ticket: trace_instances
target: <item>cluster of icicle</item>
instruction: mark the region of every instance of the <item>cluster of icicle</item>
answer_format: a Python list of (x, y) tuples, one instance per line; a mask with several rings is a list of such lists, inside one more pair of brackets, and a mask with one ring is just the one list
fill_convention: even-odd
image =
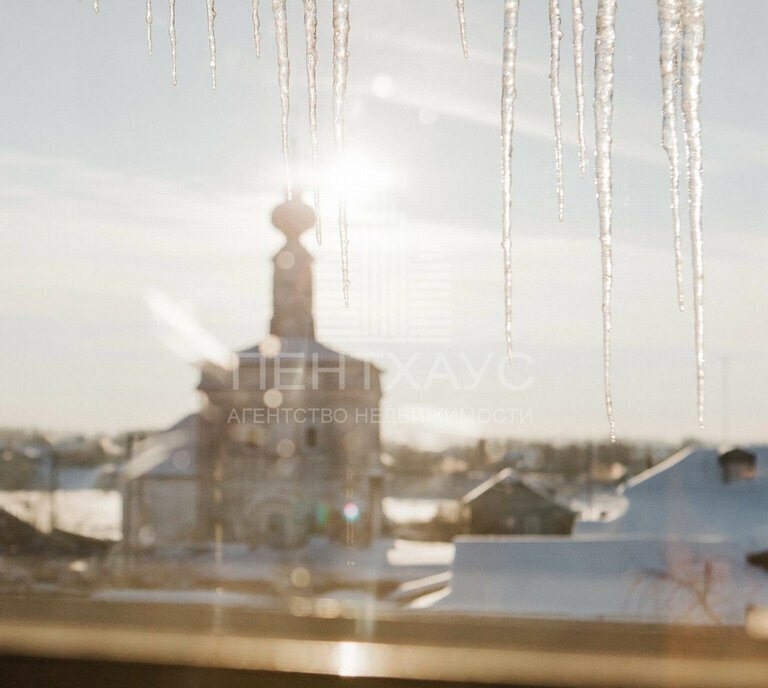
[[(334, 146), (337, 164), (341, 164), (344, 148), (344, 108), (348, 73), (349, 9), (349, 0), (333, 0), (333, 118)], [(306, 65), (308, 85), (310, 138), (311, 142), (317, 241), (321, 244), (322, 238), (318, 173), (317, 64), (317, 0), (304, 0), (304, 23), (306, 43)], [(290, 66), (286, 0), (272, 0), (272, 5), (277, 46), (278, 80), (281, 103), (281, 136), (285, 175), (286, 197), (291, 200), (293, 194), (289, 142), (290, 84)], [(341, 197), (338, 204), (343, 286), (345, 305), (349, 304), (348, 232), (345, 199)], [(215, 0), (206, 0), (211, 79), (212, 88), (216, 90), (216, 75)], [(171, 59), (171, 78), (174, 86), (178, 83), (176, 55), (177, 49), (175, 0), (169, 0), (169, 32)], [(261, 56), (261, 26), (259, 12), (259, 0), (252, 0), (253, 39), (257, 59)], [(151, 56), (153, 48), (152, 37), (152, 0), (146, 0), (147, 49)], [(99, 12), (99, 0), (94, 0), (94, 11)]]
[[(661, 41), (660, 57), (663, 97), (662, 143), (669, 157), (674, 231), (674, 246), (679, 308), (683, 309), (682, 262), (680, 243), (679, 160), (676, 126), (679, 99), (684, 124), (694, 276), (694, 319), (697, 380), (697, 413), (699, 424), (703, 424), (704, 379), (703, 324), (702, 189), (702, 157), (700, 113), (702, 56), (704, 43), (703, 0), (657, 0)], [(613, 274), (612, 241), (612, 132), (617, 0), (598, 0), (596, 24), (594, 86), (595, 148), (595, 172), (601, 243), (605, 402), (611, 441), (616, 440), (611, 387), (611, 321)], [(512, 262), (511, 251), (512, 217), (511, 198), (516, 56), (519, 0), (505, 0), (502, 82), (502, 171), (503, 207), (502, 211), (507, 351), (512, 354)], [(560, 0), (549, 0), (551, 51), (550, 77), (555, 129), (555, 160), (559, 220), (563, 219), (564, 202), (562, 180), (561, 92), (559, 84), (561, 25)], [(574, 64), (575, 71), (579, 165), (581, 174), (585, 175), (583, 52), (584, 14), (582, 0), (572, 0)]]
[(703, 295), (702, 192), (702, 146), (700, 113), (701, 91), (701, 71), (704, 42), (704, 29), (703, 0), (658, 0), (658, 8), (661, 42), (660, 59), (663, 99), (663, 116), (662, 141), (669, 158), (671, 198), (674, 228), (674, 247), (679, 309), (684, 308), (679, 187), (679, 150), (677, 138), (678, 111), (682, 109), (687, 165), (688, 201), (693, 259), (694, 285), (693, 295), (696, 361), (697, 367), (697, 408), (699, 425), (703, 424), (704, 402)]
[[(678, 305), (684, 307), (682, 268), (679, 187), (679, 149), (676, 130), (679, 110), (682, 114), (685, 140), (694, 280), (694, 307), (698, 421), (703, 424), (704, 381), (702, 215), (702, 154), (700, 114), (702, 53), (704, 44), (703, 0), (657, 0), (660, 29), (660, 57), (663, 103), (662, 143), (669, 157)], [(596, 23), (594, 83), (595, 172), (601, 243), (605, 402), (612, 442), (615, 438), (611, 384), (611, 321), (613, 274), (612, 241), (612, 136), (615, 32), (617, 0), (598, 0)], [(513, 352), (512, 285), (512, 164), (519, 0), (504, 0), (504, 16), (501, 113), (502, 167), (502, 241), (504, 264), (506, 346), (511, 360)], [(344, 109), (349, 61), (349, 0), (333, 0), (333, 138), (337, 164), (342, 161), (344, 149)], [(317, 66), (317, 0), (303, 0), (310, 130), (318, 243), (322, 238), (318, 181)], [(555, 166), (559, 220), (564, 218), (560, 70), (561, 17), (560, 0), (549, 0), (550, 38), (550, 87), (554, 118)], [(282, 148), (285, 170), (286, 195), (291, 199), (292, 189), (289, 143), (290, 81), (286, 0), (272, 0), (277, 48), (278, 77), (282, 114)], [(576, 101), (578, 158), (581, 177), (586, 177), (586, 150), (584, 130), (584, 19), (583, 0), (571, 0)], [(347, 208), (343, 195), (337, 200), (344, 300), (349, 305), (349, 274)], [(216, 88), (215, 0), (206, 0), (212, 88)], [(177, 83), (176, 54), (175, 0), (168, 0), (173, 85)], [(464, 0), (456, 0), (463, 57), (469, 57)], [(253, 35), (257, 58), (261, 55), (259, 0), (252, 0)], [(147, 48), (152, 54), (152, 0), (146, 0)], [(99, 0), (94, 0), (94, 11), (99, 12)]]

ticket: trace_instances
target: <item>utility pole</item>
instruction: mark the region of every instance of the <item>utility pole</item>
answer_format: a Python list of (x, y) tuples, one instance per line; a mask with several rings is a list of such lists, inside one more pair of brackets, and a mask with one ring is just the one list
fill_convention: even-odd
[(133, 451), (134, 437), (133, 433), (127, 433), (125, 443), (125, 450), (122, 475), (123, 519), (123, 547), (126, 554), (130, 556), (133, 550), (133, 529), (134, 525), (132, 521), (133, 511), (133, 493), (134, 481), (128, 477), (126, 470), (130, 463), (133, 456)]
[(721, 441), (725, 448), (728, 444), (730, 434), (729, 419), (730, 414), (729, 403), (729, 359), (727, 355), (722, 356), (722, 387), (721, 410), (722, 436)]
[(59, 484), (59, 463), (56, 451), (54, 449), (50, 451), (49, 460), (49, 532), (53, 533), (56, 527), (56, 494)]

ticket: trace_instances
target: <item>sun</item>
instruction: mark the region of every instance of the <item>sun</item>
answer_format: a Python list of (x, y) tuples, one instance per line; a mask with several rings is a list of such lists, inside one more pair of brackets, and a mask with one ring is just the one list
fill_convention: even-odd
[[(317, 173), (317, 180), (323, 207), (335, 206), (338, 200), (344, 199), (353, 207), (360, 208), (373, 198), (378, 197), (392, 188), (395, 177), (394, 171), (359, 151), (348, 154), (342, 161), (319, 166)], [(297, 170), (296, 177), (297, 186), (306, 194), (310, 196), (315, 184), (315, 179), (311, 165), (303, 165)]]

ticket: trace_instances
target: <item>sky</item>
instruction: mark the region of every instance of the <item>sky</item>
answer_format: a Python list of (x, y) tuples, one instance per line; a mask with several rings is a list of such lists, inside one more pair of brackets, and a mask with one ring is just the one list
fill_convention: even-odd
[[(177, 3), (178, 86), (172, 87), (166, 2), (154, 2), (153, 56), (147, 54), (143, 4), (102, 0), (98, 16), (87, 1), (6, 0), (0, 34), (3, 113), (0, 117), (0, 381), (0, 424), (82, 432), (164, 427), (197, 408), (195, 353), (171, 345), (158, 301), (167, 304), (228, 350), (250, 347), (267, 333), (271, 311), (271, 258), (282, 244), (268, 217), (284, 193), (275, 43), (270, 3), (262, 1), (262, 57), (256, 60), (248, 0), (217, 4), (217, 90), (211, 90), (205, 3)], [(595, 0), (585, 0), (588, 176), (580, 179), (577, 160), (570, 3), (563, 3), (562, 63), (565, 220), (557, 221), (547, 2), (523, 2), (520, 10), (513, 199), (514, 368), (505, 364), (499, 137), (503, 0), (473, 0), (465, 4), (470, 58), (463, 59), (453, 0), (352, 0), (345, 166), (333, 167), (330, 0), (319, 0), (318, 80), (324, 240), (320, 247), (308, 232), (302, 240), (315, 257), (317, 336), (327, 344), (377, 361), (385, 373), (385, 437), (432, 446), (484, 436), (556, 440), (608, 438), (603, 400), (600, 253), (592, 162), (594, 127), (591, 109)], [(613, 395), (619, 440), (766, 441), (768, 317), (765, 166), (768, 161), (766, 66), (761, 28), (768, 24), (768, 7), (758, 0), (708, 0), (703, 92), (706, 375), (705, 429), (697, 428), (692, 309), (677, 312), (667, 162), (661, 143), (661, 101), (655, 2), (618, 3), (614, 137), (614, 258)], [(288, 1), (291, 67), (290, 140), (295, 177), (307, 186), (310, 162), (302, 2)], [(343, 187), (350, 201), (351, 307), (344, 309), (334, 196)], [(685, 233), (686, 296), (692, 295), (690, 243)]]

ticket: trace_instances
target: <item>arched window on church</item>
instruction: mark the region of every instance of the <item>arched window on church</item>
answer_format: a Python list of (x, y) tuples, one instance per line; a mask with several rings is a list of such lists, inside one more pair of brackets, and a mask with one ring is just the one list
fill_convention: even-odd
[(311, 427), (306, 429), (305, 434), (305, 445), (308, 447), (315, 447), (317, 444), (317, 431), (315, 427)]

